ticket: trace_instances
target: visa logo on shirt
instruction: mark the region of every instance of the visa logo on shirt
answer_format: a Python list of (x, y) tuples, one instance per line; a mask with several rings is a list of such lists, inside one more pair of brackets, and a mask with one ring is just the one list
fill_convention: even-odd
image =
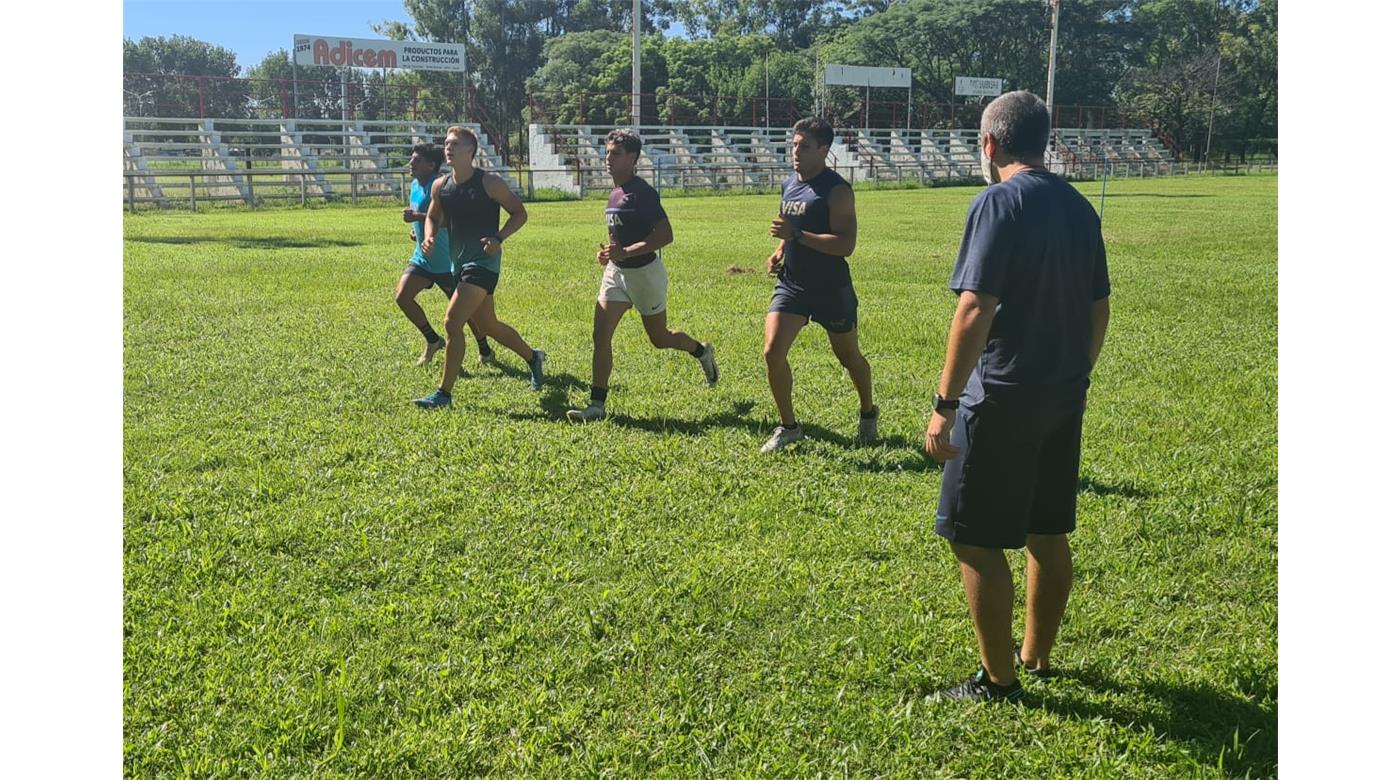
[(780, 216), (804, 216), (807, 205), (807, 201), (782, 201), (780, 208)]

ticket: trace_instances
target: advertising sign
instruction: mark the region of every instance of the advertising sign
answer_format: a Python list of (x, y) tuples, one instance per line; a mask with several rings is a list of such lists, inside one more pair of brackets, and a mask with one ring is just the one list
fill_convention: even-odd
[(972, 96), (995, 97), (1002, 93), (1004, 80), (997, 78), (985, 78), (957, 76), (955, 80), (955, 94)]
[(877, 67), (826, 64), (825, 69), (825, 84), (830, 85), (843, 85), (869, 87), (886, 87), (909, 88), (911, 84), (911, 70), (907, 68)]
[(297, 65), (316, 66), (413, 69), (462, 72), (466, 70), (464, 44), (363, 39), (334, 36), (321, 36), (296, 34), (293, 43), (294, 60)]

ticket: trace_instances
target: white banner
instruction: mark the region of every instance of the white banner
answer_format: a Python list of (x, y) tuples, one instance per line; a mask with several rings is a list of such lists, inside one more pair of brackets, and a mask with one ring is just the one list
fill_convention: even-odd
[(909, 88), (911, 84), (911, 70), (907, 68), (876, 67), (827, 64), (825, 68), (825, 84), (830, 85), (844, 85), (870, 87), (886, 87)]
[(464, 44), (363, 39), (332, 36), (320, 36), (296, 34), (294, 38), (294, 60), (297, 65), (316, 66), (413, 69), (462, 72), (466, 69)]
[(998, 97), (1003, 91), (1004, 80), (996, 78), (985, 78), (957, 76), (955, 80), (955, 95), (985, 96)]

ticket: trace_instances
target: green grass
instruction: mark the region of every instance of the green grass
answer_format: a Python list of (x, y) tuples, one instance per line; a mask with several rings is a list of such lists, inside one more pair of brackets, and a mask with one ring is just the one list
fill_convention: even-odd
[[(391, 300), (410, 247), (398, 206), (129, 215), (125, 221), (124, 680), (125, 773), (133, 777), (510, 776), (1261, 777), (1277, 774), (1277, 177), (1245, 176), (1110, 182), (1105, 223), (1115, 311), (1086, 416), (1076, 584), (1054, 661), (1063, 674), (1016, 708), (924, 704), (924, 696), (975, 669), (975, 644), (953, 558), (931, 528), (941, 475), (918, 450), (955, 300), (944, 288), (975, 187), (859, 192), (860, 243), (852, 265), (885, 438), (878, 447), (854, 448), (855, 395), (817, 327), (806, 329), (793, 350), (797, 409), (814, 437), (792, 452), (764, 458), (757, 450), (775, 419), (759, 352), (771, 281), (761, 272), (775, 195), (675, 199), (668, 207), (678, 239), (667, 251), (672, 324), (716, 345), (723, 381), (707, 390), (692, 358), (654, 352), (633, 315), (619, 328), (610, 419), (586, 428), (565, 423), (563, 410), (586, 399), (602, 205), (593, 201), (531, 204), (529, 225), (508, 243), (497, 312), (549, 355), (550, 386), (534, 395), (515, 357), (458, 381), (455, 409), (424, 414), (407, 403), (435, 387), (436, 374), (412, 366), (422, 341)], [(444, 301), (433, 291), (419, 297), (436, 322)]]

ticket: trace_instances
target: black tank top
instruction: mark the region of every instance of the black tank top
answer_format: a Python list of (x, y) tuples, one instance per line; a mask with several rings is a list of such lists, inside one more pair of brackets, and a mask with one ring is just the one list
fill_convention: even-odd
[[(783, 186), (780, 217), (796, 223), (795, 230), (821, 234), (831, 234), (829, 195), (835, 187), (846, 184), (845, 179), (829, 167), (805, 183), (794, 172)], [(783, 266), (780, 272), (780, 279), (795, 287), (828, 289), (844, 287), (851, 284), (848, 262), (844, 257), (826, 254), (793, 240), (786, 241)]]
[(459, 269), (471, 262), (489, 259), (482, 249), (481, 238), (495, 236), (499, 231), (501, 207), (486, 191), (484, 184), (484, 172), (477, 167), (470, 179), (460, 185), (455, 182), (451, 173), (447, 174), (438, 194), (447, 222), (451, 255), (455, 266)]

